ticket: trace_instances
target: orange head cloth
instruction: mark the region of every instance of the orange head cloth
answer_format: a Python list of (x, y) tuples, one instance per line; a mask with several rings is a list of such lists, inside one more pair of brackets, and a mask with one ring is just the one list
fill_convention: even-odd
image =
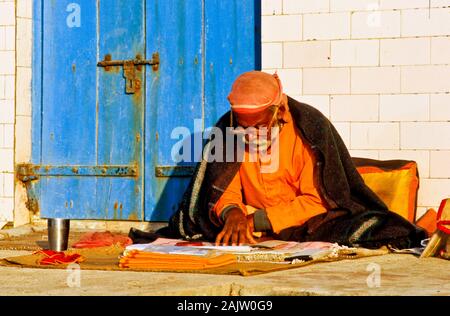
[(258, 71), (251, 71), (241, 74), (235, 81), (232, 86), (232, 89), (228, 97), (233, 112), (237, 113), (248, 114), (259, 112), (267, 108), (272, 105), (276, 105), (280, 104), (283, 95), (281, 82), (277, 74), (270, 75), (270, 74)]

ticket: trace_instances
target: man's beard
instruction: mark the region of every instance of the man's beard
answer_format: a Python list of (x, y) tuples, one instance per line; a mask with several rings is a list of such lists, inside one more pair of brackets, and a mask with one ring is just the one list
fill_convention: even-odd
[(257, 137), (252, 138), (252, 140), (248, 140), (246, 136), (248, 135), (243, 135), (243, 140), (246, 145), (250, 148), (254, 150), (258, 150), (260, 152), (267, 152), (271, 145), (276, 139), (278, 136), (281, 129), (283, 125), (281, 122), (277, 122), (273, 127), (261, 135), (258, 134)]

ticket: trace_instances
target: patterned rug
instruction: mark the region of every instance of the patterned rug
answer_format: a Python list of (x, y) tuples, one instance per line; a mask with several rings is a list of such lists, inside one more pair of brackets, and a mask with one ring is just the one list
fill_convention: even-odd
[[(352, 260), (363, 257), (383, 255), (389, 253), (388, 248), (381, 248), (377, 250), (372, 250), (357, 248), (339, 251), (335, 256), (314, 260), (292, 264), (269, 262), (239, 262), (216, 268), (199, 270), (186, 270), (172, 269), (169, 264), (166, 269), (126, 269), (118, 267), (119, 257), (125, 248), (118, 246), (112, 246), (110, 247), (105, 247), (89, 249), (73, 249), (66, 251), (66, 254), (72, 254), (76, 253), (85, 257), (85, 261), (80, 263), (80, 268), (87, 270), (128, 271), (147, 272), (171, 272), (213, 274), (236, 275), (248, 276), (290, 269), (297, 268), (311, 264), (343, 260), (348, 259)], [(40, 253), (30, 255), (6, 258), (0, 261), (0, 266), (32, 268), (57, 269), (66, 269), (68, 265), (40, 265), (39, 262), (43, 257)]]

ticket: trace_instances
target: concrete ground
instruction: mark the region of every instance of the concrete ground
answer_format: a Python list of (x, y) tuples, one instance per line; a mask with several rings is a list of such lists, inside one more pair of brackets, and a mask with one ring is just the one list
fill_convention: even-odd
[[(434, 258), (421, 259), (407, 254), (392, 254), (388, 255), (327, 263), (320, 263), (295, 269), (248, 277), (198, 274), (106, 271), (79, 271), (79, 288), (78, 286), (77, 271), (0, 267), (0, 295), (178, 295), (182, 296), (189, 295), (254, 295), (258, 296), (283, 295), (450, 295), (450, 261)], [(29, 254), (29, 251), (0, 250), (0, 258)]]

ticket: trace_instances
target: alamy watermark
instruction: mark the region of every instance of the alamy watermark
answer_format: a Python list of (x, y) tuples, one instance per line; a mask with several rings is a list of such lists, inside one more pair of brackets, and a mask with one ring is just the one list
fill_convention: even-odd
[(69, 28), (74, 28), (74, 27), (78, 28), (81, 27), (81, 7), (79, 4), (75, 3), (69, 3), (66, 8), (66, 12), (70, 12), (69, 13), (66, 19), (66, 23)]
[(371, 263), (366, 267), (366, 271), (370, 273), (366, 280), (366, 283), (369, 288), (379, 288), (381, 285), (381, 267), (379, 264), (375, 263)]
[(68, 265), (66, 269), (67, 273), (66, 283), (68, 287), (73, 288), (80, 288), (81, 286), (81, 272), (80, 265), (75, 263), (72, 263)]

